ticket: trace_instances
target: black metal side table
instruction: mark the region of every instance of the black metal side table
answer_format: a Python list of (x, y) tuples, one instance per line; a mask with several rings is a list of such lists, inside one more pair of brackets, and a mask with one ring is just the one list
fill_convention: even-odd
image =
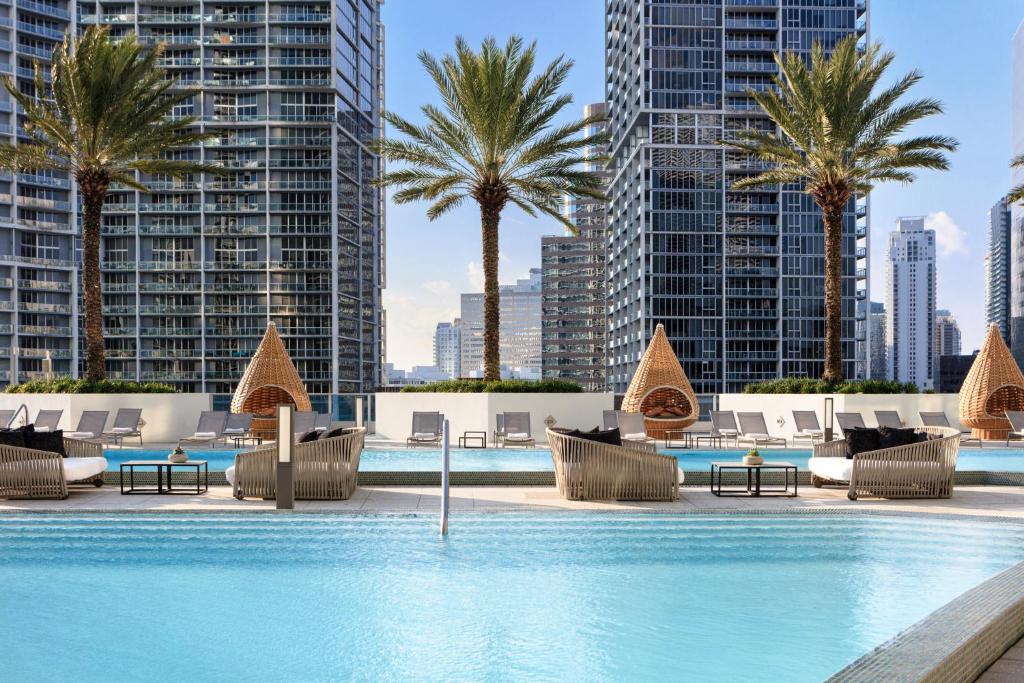
[[(179, 494), (200, 495), (207, 492), (209, 488), (208, 478), (208, 460), (191, 460), (181, 463), (175, 463), (165, 460), (134, 460), (125, 462), (120, 465), (120, 478), (121, 494), (125, 495), (140, 494)], [(172, 484), (172, 473), (174, 468), (185, 469), (194, 469), (196, 476), (195, 488), (181, 488), (175, 489)], [(157, 484), (155, 488), (151, 486), (143, 487), (135, 486), (135, 474), (136, 468), (155, 468), (157, 476)], [(126, 467), (128, 476), (128, 487), (126, 490)], [(203, 477), (199, 478), (202, 470)]]
[[(787, 462), (772, 462), (766, 461), (759, 465), (746, 465), (741, 462), (717, 462), (711, 462), (711, 493), (720, 497), (741, 496), (762, 497), (760, 496), (798, 497), (797, 466)], [(728, 489), (723, 490), (722, 485), (723, 472), (731, 470), (746, 470), (746, 488)], [(775, 487), (769, 488), (762, 487), (761, 471), (779, 471), (783, 472), (784, 484), (782, 488)], [(792, 489), (790, 489), (790, 474), (792, 474)]]
[[(460, 448), (473, 448), (482, 449), (486, 448), (487, 431), (465, 431), (458, 439), (458, 444)], [(478, 445), (469, 445), (474, 442)]]
[[(665, 449), (673, 448), (688, 449), (693, 448), (694, 444), (693, 433), (684, 429), (671, 429), (664, 432)], [(674, 444), (677, 440), (680, 444)]]

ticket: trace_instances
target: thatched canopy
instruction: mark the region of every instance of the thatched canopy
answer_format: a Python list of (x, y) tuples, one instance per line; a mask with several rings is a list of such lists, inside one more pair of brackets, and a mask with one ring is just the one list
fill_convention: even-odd
[(695, 394), (669, 342), (663, 324), (658, 324), (649, 345), (642, 358), (624, 396), (621, 408), (624, 412), (643, 413), (648, 436), (663, 437), (666, 430), (686, 428), (699, 418), (699, 405)]
[(986, 439), (1004, 439), (1011, 426), (1004, 415), (1006, 410), (1017, 411), (1024, 410), (1024, 377), (1002, 337), (997, 326), (993, 324), (989, 329), (986, 339), (961, 387), (959, 407), (960, 421), (972, 429), (973, 436)]
[(278, 333), (274, 323), (270, 322), (260, 344), (245, 371), (231, 401), (231, 412), (236, 413), (248, 412), (254, 415), (251, 431), (271, 439), (276, 432), (276, 409), (279, 404), (292, 404), (297, 411), (312, 411), (308, 394), (296, 369)]

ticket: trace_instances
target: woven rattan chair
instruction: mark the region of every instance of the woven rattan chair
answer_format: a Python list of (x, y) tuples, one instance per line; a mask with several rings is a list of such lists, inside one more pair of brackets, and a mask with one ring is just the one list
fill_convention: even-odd
[[(294, 490), (294, 498), (302, 500), (348, 500), (357, 487), (358, 468), (365, 437), (365, 428), (355, 428), (342, 435), (294, 445), (292, 454)], [(276, 495), (277, 450), (275, 445), (264, 445), (246, 453), (240, 453), (235, 456), (235, 464), (225, 472), (235, 499), (252, 498), (274, 499)]]
[(35, 421), (33, 423), (33, 427), (35, 431), (54, 431), (58, 428), (63, 412), (62, 408), (55, 410), (40, 410), (37, 414)]
[(878, 427), (903, 428), (904, 424), (897, 411), (875, 410), (874, 413)]
[(787, 444), (785, 437), (774, 437), (769, 434), (763, 412), (741, 412), (737, 414), (741, 432), (737, 439), (737, 443), (750, 443), (752, 447), (780, 445), (784, 448)]
[(209, 444), (214, 448), (217, 441), (223, 438), (224, 430), (226, 426), (228, 413), (224, 411), (203, 411), (200, 415), (195, 433), (191, 436), (179, 438), (178, 445), (191, 444)]
[(528, 412), (504, 412), (504, 422), (505, 434), (501, 442), (501, 447), (511, 446), (518, 446), (531, 447), (535, 445), (535, 440), (532, 436), (531, 425), (531, 414)]
[(102, 439), (105, 425), (110, 411), (82, 411), (78, 425), (74, 432), (64, 432), (63, 437), (81, 440), (91, 440)]
[[(952, 428), (947, 416), (944, 412), (919, 412), (923, 426), (930, 427), (943, 427)], [(970, 431), (961, 431), (961, 444), (967, 444), (973, 442), (977, 443), (979, 448), (984, 446), (982, 440), (972, 436)]]
[(649, 345), (639, 363), (620, 406), (623, 412), (644, 414), (646, 422), (645, 434), (655, 438), (664, 438), (666, 431), (685, 429), (698, 419), (700, 410), (697, 398), (679, 362), (662, 325), (658, 323)]
[(114, 422), (110, 430), (103, 434), (116, 445), (123, 445), (123, 439), (136, 436), (139, 440), (139, 445), (142, 446), (143, 442), (141, 430), (141, 419), (142, 409), (134, 408), (120, 408), (115, 416)]
[(271, 322), (252, 359), (246, 369), (233, 396), (230, 407), (232, 413), (252, 413), (254, 417), (251, 427), (253, 435), (265, 439), (276, 439), (276, 413), (279, 405), (293, 405), (297, 413), (312, 410), (308, 394), (296, 369), (279, 335), (275, 324)]
[(734, 441), (734, 445), (738, 445), (737, 439), (740, 433), (735, 414), (733, 411), (710, 411), (711, 422), (712, 426), (711, 435), (721, 437), (727, 447), (730, 439)]
[(652, 444), (637, 444), (629, 446), (615, 446), (570, 436), (550, 429), (546, 431), (554, 465), (557, 486), (561, 495), (570, 500), (620, 500), (671, 501), (677, 499), (682, 477), (676, 458), (655, 452)]
[(58, 453), (40, 451), (21, 447), (0, 446), (0, 498), (23, 498), (42, 499), (49, 498), (66, 499), (69, 494), (69, 486), (90, 484), (96, 487), (103, 486), (103, 474), (107, 466), (100, 443), (71, 439), (64, 439), (65, 458)]
[(991, 325), (982, 348), (977, 354), (960, 390), (959, 417), (961, 424), (972, 429), (972, 435), (977, 438), (999, 440), (1007, 438), (1010, 425), (1006, 416), (1006, 411), (1024, 411), (1024, 376), (1006, 345), (996, 325)]
[(841, 430), (845, 433), (845, 431), (856, 428), (867, 428), (861, 413), (849, 412), (835, 412), (835, 417), (836, 421), (839, 425)]
[(851, 460), (846, 458), (846, 441), (840, 440), (815, 445), (808, 466), (812, 474), (812, 483), (816, 488), (828, 484), (848, 485), (848, 496), (852, 501), (862, 496), (888, 498), (947, 498), (952, 495), (955, 470), (961, 435), (958, 429), (939, 427), (923, 427), (917, 429), (932, 436), (929, 440), (908, 445), (856, 454)]
[(443, 436), (443, 427), (444, 415), (438, 412), (413, 412), (411, 433), (406, 442), (407, 447), (422, 446), (440, 446)]
[(817, 418), (815, 411), (802, 411), (794, 410), (792, 413), (796, 430), (792, 437), (793, 444), (796, 445), (798, 441), (808, 441), (812, 446), (816, 443), (824, 440), (824, 433)]

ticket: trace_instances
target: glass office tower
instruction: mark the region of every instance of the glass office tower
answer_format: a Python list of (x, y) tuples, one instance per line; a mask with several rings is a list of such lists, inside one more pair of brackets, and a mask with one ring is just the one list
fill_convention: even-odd
[[(657, 324), (662, 323), (697, 393), (739, 391), (746, 383), (784, 376), (821, 376), (824, 352), (824, 239), (820, 210), (799, 186), (767, 187), (754, 191), (734, 191), (731, 183), (765, 168), (761, 162), (717, 145), (745, 128), (773, 130), (772, 124), (744, 90), (770, 88), (774, 52), (808, 53), (815, 40), (829, 47), (848, 35), (867, 36), (866, 0), (606, 0), (606, 98), (609, 104), (613, 178), (609, 197), (609, 387), (622, 393)], [(866, 201), (850, 202), (843, 224), (843, 367), (848, 378), (867, 375), (868, 234)]]
[(318, 410), (333, 410), (337, 418), (350, 417), (353, 397), (369, 395), (379, 383), (382, 351), (383, 217), (380, 193), (369, 184), (380, 164), (365, 145), (380, 132), (383, 44), (379, 0), (242, 1), (238, 0), (143, 0), (127, 2), (100, 1), (77, 3), (79, 31), (91, 24), (108, 25), (114, 38), (134, 30), (145, 45), (166, 45), (160, 63), (199, 94), (180, 106), (174, 115), (201, 117), (201, 128), (216, 134), (203, 145), (175, 150), (175, 157), (225, 166), (225, 175), (187, 178), (141, 177), (151, 193), (114, 188), (105, 207), (102, 231), (103, 302), (110, 378), (168, 381), (181, 391), (213, 393), (225, 405), (270, 321), (274, 321)]

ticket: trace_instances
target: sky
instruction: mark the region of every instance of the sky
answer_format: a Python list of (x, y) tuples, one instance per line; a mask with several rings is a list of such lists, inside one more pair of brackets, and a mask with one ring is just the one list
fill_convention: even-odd
[[(909, 133), (951, 135), (961, 142), (949, 172), (922, 172), (913, 185), (885, 185), (873, 191), (870, 203), (871, 299), (884, 301), (885, 253), (889, 234), (899, 216), (925, 216), (937, 235), (938, 308), (949, 308), (960, 320), (965, 354), (980, 346), (984, 332), (984, 255), (987, 249), (987, 212), (1010, 186), (1010, 39), (1024, 16), (1022, 0), (872, 0), (871, 39), (897, 54), (890, 72), (893, 79), (915, 68), (925, 75), (910, 96), (939, 98), (945, 106), (945, 115), (927, 120)], [(502, 42), (512, 33), (537, 42), (538, 62), (544, 64), (563, 54), (576, 62), (563, 91), (575, 97), (564, 118), (579, 117), (585, 104), (604, 100), (603, 0), (518, 0), (514, 3), (467, 0), (385, 0), (382, 15), (385, 28), (385, 108), (419, 122), (419, 106), (438, 99), (416, 56), (422, 49), (438, 57), (451, 51), (459, 34), (475, 45), (491, 34)], [(482, 291), (479, 213), (471, 202), (431, 223), (425, 216), (426, 203), (395, 205), (389, 198), (386, 210), (386, 360), (401, 368), (432, 364), (432, 340), (435, 324), (458, 316), (460, 292)], [(540, 265), (540, 236), (562, 232), (552, 219), (530, 217), (511, 206), (503, 213), (500, 232), (499, 280), (509, 284)]]

